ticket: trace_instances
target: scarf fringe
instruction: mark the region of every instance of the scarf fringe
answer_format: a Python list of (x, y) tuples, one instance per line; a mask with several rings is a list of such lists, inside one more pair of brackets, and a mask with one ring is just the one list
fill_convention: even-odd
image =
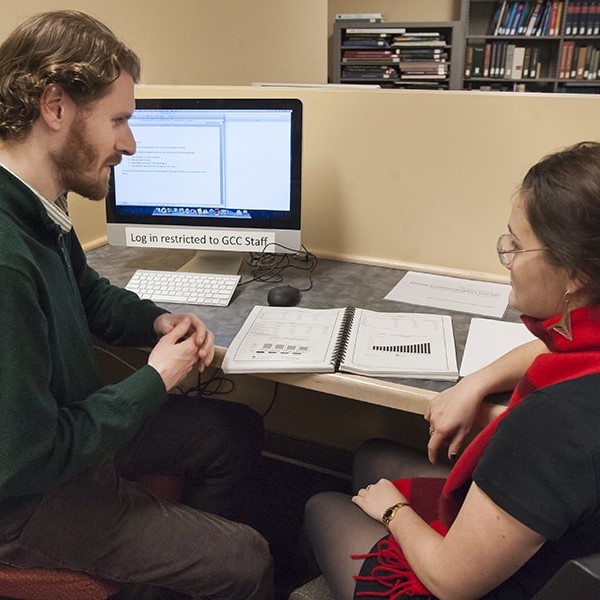
[(391, 600), (399, 600), (403, 597), (418, 597), (426, 599), (433, 599), (432, 595), (423, 585), (412, 571), (400, 548), (394, 538), (390, 536), (379, 541), (375, 552), (359, 555), (353, 555), (352, 558), (359, 559), (376, 558), (379, 564), (373, 568), (370, 575), (358, 575), (353, 577), (357, 581), (373, 581), (383, 588), (383, 591), (356, 591), (356, 597), (387, 597)]

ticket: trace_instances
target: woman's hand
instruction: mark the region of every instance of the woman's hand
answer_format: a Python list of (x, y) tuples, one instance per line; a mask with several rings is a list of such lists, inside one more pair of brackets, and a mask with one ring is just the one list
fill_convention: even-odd
[(452, 387), (436, 395), (430, 402), (425, 412), (424, 418), (430, 423), (430, 437), (427, 449), (430, 462), (435, 465), (441, 445), (448, 444), (448, 457), (453, 461), (462, 448), (466, 437), (470, 433), (479, 410), (483, 397), (476, 386), (471, 386), (468, 376)]
[(352, 498), (352, 502), (359, 506), (364, 512), (374, 519), (381, 522), (382, 517), (385, 511), (399, 502), (406, 502), (406, 499), (393, 484), (392, 482), (386, 479), (380, 479), (376, 484), (370, 484), (365, 488), (360, 489), (357, 494)]
[(513, 349), (487, 366), (467, 376), (451, 388), (435, 396), (425, 412), (425, 419), (430, 423), (431, 435), (428, 447), (429, 461), (435, 464), (440, 447), (444, 444), (448, 444), (448, 455), (451, 460), (460, 452), (466, 437), (471, 430), (482, 401), (487, 395), (511, 390), (515, 387), (535, 358), (542, 353), (548, 352), (548, 348), (541, 341), (536, 339)]
[(188, 328), (183, 337), (192, 338), (197, 348), (197, 368), (199, 372), (203, 372), (206, 367), (210, 365), (214, 357), (214, 335), (198, 317), (192, 313), (162, 313), (154, 322), (154, 330), (160, 336), (170, 333), (179, 324), (183, 322), (187, 323)]

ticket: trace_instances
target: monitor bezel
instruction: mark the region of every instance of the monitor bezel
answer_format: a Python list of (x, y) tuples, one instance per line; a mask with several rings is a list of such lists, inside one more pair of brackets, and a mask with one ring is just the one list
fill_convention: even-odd
[(223, 110), (291, 110), (290, 210), (280, 213), (273, 211), (265, 218), (239, 219), (228, 217), (205, 216), (149, 215), (120, 214), (116, 205), (114, 167), (111, 167), (109, 190), (105, 202), (107, 224), (186, 227), (195, 228), (276, 230), (301, 231), (302, 133), (303, 108), (301, 100), (294, 98), (137, 98), (136, 109), (151, 109), (188, 110), (192, 109)]

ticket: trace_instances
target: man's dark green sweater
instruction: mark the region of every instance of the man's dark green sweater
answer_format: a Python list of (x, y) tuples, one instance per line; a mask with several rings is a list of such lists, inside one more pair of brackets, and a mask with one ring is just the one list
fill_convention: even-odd
[(92, 346), (92, 334), (111, 344), (149, 345), (156, 341), (152, 326), (156, 317), (165, 311), (125, 290), (112, 285), (90, 268), (75, 233), (62, 234), (60, 229), (49, 217), (40, 201), (30, 189), (0, 166), (0, 510), (6, 511), (26, 497), (41, 494), (58, 486), (119, 450), (133, 437), (148, 416), (166, 400), (166, 390), (160, 377), (152, 367), (145, 366), (117, 385), (102, 386)]

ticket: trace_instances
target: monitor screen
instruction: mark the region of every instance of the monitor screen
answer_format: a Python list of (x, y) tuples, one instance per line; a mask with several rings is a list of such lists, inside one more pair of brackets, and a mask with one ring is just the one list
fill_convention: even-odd
[(108, 239), (110, 244), (154, 248), (180, 248), (222, 252), (287, 252), (300, 250), (302, 122), (302, 103), (296, 99), (138, 99), (130, 124), (137, 146), (135, 155), (123, 156), (122, 163), (112, 168), (110, 188), (106, 203)]

